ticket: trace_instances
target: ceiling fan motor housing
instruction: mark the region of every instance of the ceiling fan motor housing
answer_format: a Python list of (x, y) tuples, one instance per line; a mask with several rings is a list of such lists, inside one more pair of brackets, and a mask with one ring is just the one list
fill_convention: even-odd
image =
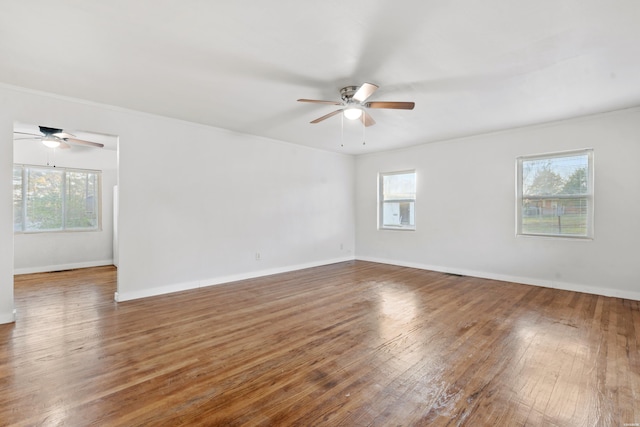
[(62, 131), (62, 129), (52, 128), (43, 126), (39, 126), (40, 132), (44, 134), (45, 135), (51, 135), (55, 134), (63, 132)]
[(340, 91), (341, 97), (341, 99), (346, 102), (349, 103), (351, 102), (354, 95), (357, 91), (359, 87), (357, 86), (347, 86), (343, 87)]

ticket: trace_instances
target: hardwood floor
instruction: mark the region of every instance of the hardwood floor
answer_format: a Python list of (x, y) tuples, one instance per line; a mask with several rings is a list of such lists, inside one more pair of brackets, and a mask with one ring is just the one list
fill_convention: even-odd
[(115, 269), (111, 267), (15, 276), (17, 323), (0, 326), (0, 425), (136, 426), (141, 425), (387, 426), (440, 425), (498, 426), (619, 426), (640, 423), (640, 302), (356, 261), (128, 302), (114, 303)]

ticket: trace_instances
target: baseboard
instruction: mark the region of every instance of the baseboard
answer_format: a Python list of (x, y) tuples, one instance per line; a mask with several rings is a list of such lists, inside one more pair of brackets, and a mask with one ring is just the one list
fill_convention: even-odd
[(357, 260), (367, 261), (433, 271), (475, 277), (508, 282), (537, 286), (592, 294), (610, 297), (614, 297), (640, 301), (640, 292), (629, 291), (617, 289), (590, 286), (572, 283), (517, 276), (506, 275), (480, 271), (454, 268), (394, 260), (372, 257), (360, 256), (356, 256)]
[(92, 261), (77, 263), (70, 263), (66, 264), (54, 265), (32, 267), (18, 268), (14, 268), (14, 275), (28, 274), (60, 271), (76, 269), (82, 268), (97, 267), (102, 266), (113, 265), (113, 260), (112, 259), (108, 260)]
[(2, 313), (0, 313), (0, 324), (3, 324), (14, 323), (16, 319), (16, 311), (15, 309), (10, 312)]
[(161, 295), (193, 289), (211, 286), (278, 274), (310, 268), (354, 260), (354, 256), (349, 256), (313, 262), (261, 270), (245, 273), (224, 276), (188, 282), (184, 282), (158, 287), (136, 291), (124, 292), (116, 292), (114, 296), (115, 301), (121, 302)]

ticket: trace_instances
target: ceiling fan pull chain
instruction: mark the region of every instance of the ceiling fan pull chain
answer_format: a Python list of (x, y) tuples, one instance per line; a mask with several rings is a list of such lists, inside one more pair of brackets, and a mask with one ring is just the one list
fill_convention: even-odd
[(365, 134), (366, 125), (365, 124), (365, 114), (363, 114), (362, 117), (362, 122), (363, 126), (362, 128), (363, 132), (362, 141), (363, 139), (362, 145), (366, 145)]
[(344, 115), (341, 115), (341, 147), (344, 147)]
[(49, 150), (47, 150), (47, 166), (51, 166), (55, 167), (55, 160), (56, 148), (52, 148)]

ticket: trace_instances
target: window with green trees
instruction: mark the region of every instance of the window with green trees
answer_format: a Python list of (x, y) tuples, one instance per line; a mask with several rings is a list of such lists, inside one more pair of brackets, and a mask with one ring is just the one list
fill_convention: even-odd
[(517, 183), (517, 233), (521, 235), (535, 235), (590, 238), (593, 236), (593, 149), (536, 156), (521, 157), (517, 159), (518, 178)]
[(101, 177), (101, 171), (83, 170), (54, 167), (19, 165), (14, 165), (13, 172), (14, 232), (80, 231), (99, 230), (101, 215), (100, 209)]

